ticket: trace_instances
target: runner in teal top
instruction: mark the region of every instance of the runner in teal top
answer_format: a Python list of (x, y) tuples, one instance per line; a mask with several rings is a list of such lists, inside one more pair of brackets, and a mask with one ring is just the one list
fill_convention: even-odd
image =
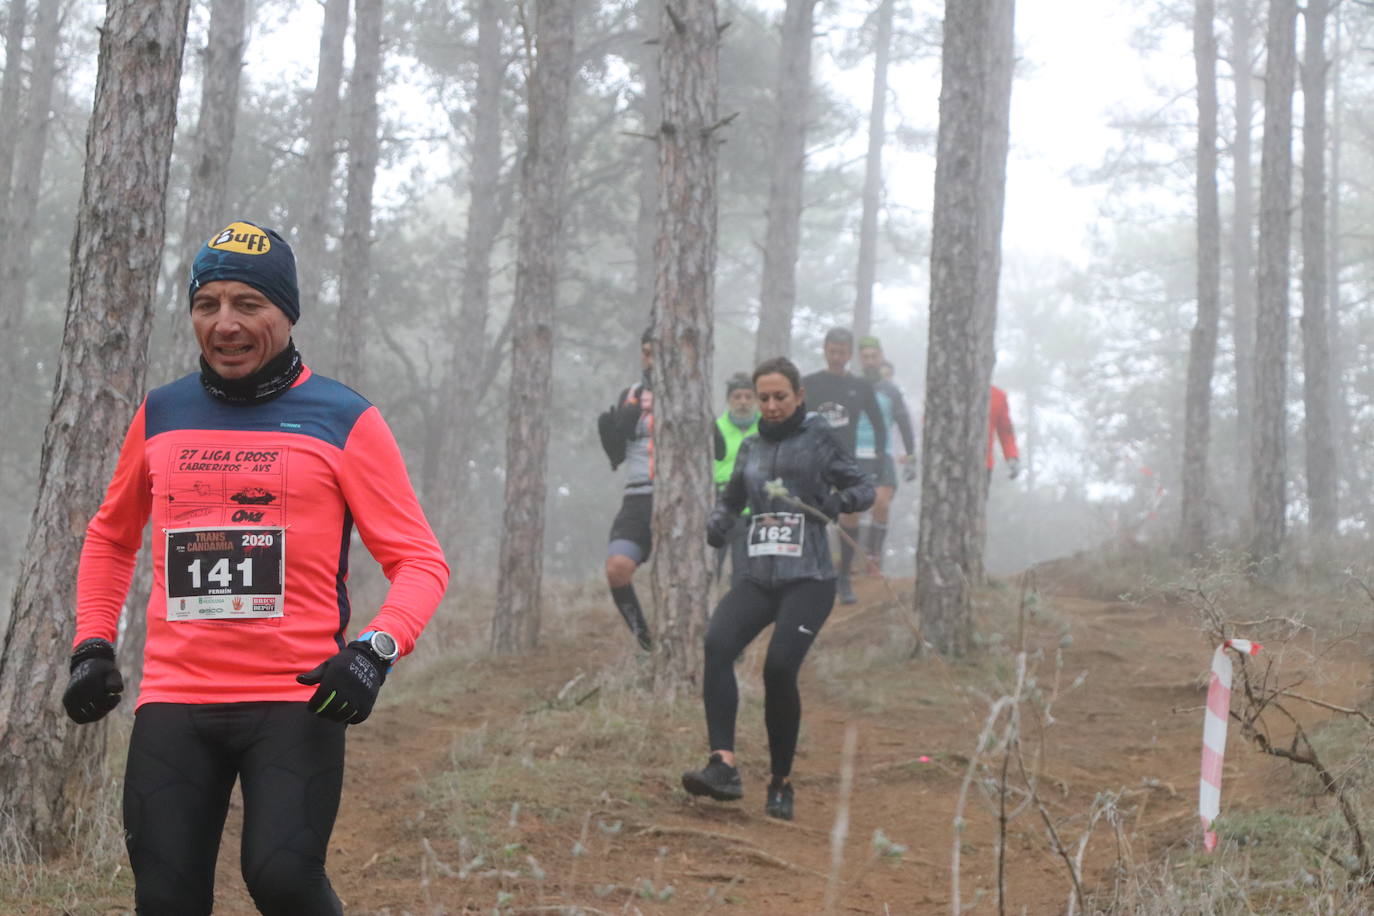
[[(879, 454), (873, 425), (867, 416), (861, 416), (857, 427), (855, 455), (861, 467), (876, 477), (876, 498), (871, 510), (869, 523), (860, 526), (859, 542), (869, 557), (870, 573), (880, 573), (890, 508), (897, 486), (896, 462), (890, 452)], [(883, 353), (880, 340), (872, 335), (859, 338), (859, 356), (864, 376), (873, 385), (887, 431), (886, 442), (893, 443), (892, 431), (894, 424), (901, 435), (905, 452), (902, 457), (903, 479), (913, 481), (916, 469), (914, 431), (905, 399), (896, 384), (882, 376)]]

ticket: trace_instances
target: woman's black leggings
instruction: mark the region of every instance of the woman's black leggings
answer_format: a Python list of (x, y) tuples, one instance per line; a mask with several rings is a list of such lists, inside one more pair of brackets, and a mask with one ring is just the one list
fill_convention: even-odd
[(832, 609), (836, 589), (835, 580), (799, 580), (770, 589), (746, 578), (724, 596), (711, 618), (705, 644), (704, 701), (711, 749), (733, 751), (738, 700), (734, 662), (751, 641), (769, 624), (775, 624), (764, 663), (765, 713), (773, 776), (781, 778), (789, 777), (800, 727), (801, 705), (797, 682), (800, 667), (812, 643)]
[(216, 860), (234, 781), (240, 778), (244, 808), (241, 867), (250, 894), (261, 913), (285, 916), (336, 916), (343, 911), (325, 873), (325, 855), (341, 796), (346, 726), (311, 715), (305, 702), (247, 702), (216, 704), (147, 703), (138, 709), (130, 742), (123, 801), (126, 842), (135, 879), (136, 911), (144, 916), (193, 916), (212, 912)]

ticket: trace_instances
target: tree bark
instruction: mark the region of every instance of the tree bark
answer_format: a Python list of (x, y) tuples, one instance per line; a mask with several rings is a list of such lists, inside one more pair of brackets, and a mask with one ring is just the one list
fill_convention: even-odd
[[(57, 66), (56, 59), (62, 20), (62, 3), (58, 0), (40, 0), (35, 15), (30, 81), (25, 115), (18, 144), (6, 222), (6, 242), (0, 249), (0, 333), (6, 341), (13, 341), (23, 323), (30, 270), (35, 218), (38, 210), (44, 162), (47, 150)], [(12, 388), (16, 380), (14, 372), (23, 362), (13, 359), (8, 367), (6, 388)]]
[(1220, 225), (1217, 177), (1217, 109), (1215, 15), (1213, 0), (1196, 0), (1194, 24), (1194, 50), (1198, 89), (1198, 139), (1196, 173), (1197, 239), (1197, 316), (1191, 337), (1186, 388), (1182, 508), (1180, 547), (1185, 554), (1200, 555), (1206, 545), (1209, 508), (1208, 477), (1212, 384), (1218, 335), (1220, 304)]
[(885, 113), (887, 97), (887, 74), (891, 48), (895, 0), (879, 0), (876, 16), (876, 30), (874, 60), (874, 78), (870, 114), (868, 143), (860, 234), (853, 327), (856, 338), (868, 335), (871, 329), (873, 288), (876, 275), (878, 224), (883, 181), (882, 154), (885, 141)]
[(1286, 399), (1289, 298), (1289, 250), (1291, 223), (1292, 137), (1292, 102), (1296, 65), (1295, 56), (1296, 0), (1271, 0), (1266, 44), (1265, 107), (1264, 137), (1262, 141), (1255, 378), (1256, 382), (1251, 499), (1252, 536), (1250, 551), (1256, 565), (1276, 559), (1284, 540), (1286, 500)]
[(314, 314), (320, 303), (322, 280), (333, 195), (331, 191), (336, 160), (341, 108), (340, 93), (343, 77), (345, 40), (349, 19), (349, 0), (324, 0), (324, 24), (320, 36), (317, 80), (310, 107), (311, 115), (296, 224), (295, 250), (297, 261), (299, 293), (303, 314)]
[[(647, 310), (651, 310), (655, 294), (656, 275), (655, 264), (655, 247), (658, 229), (658, 208), (659, 152), (655, 143), (646, 139), (639, 155), (638, 198), (635, 245), (635, 301)], [(658, 132), (661, 109), (660, 62), (660, 42), (648, 40), (657, 32), (662, 15), (663, 0), (638, 0), (638, 17), (646, 34), (639, 46), (639, 70), (645, 87), (640, 103), (645, 135), (652, 136)]]
[(247, 0), (213, 0), (206, 44), (202, 54), (203, 74), (199, 115), (194, 137), (188, 198), (181, 237), (181, 256), (171, 282), (170, 343), (155, 357), (162, 376), (177, 374), (177, 362), (195, 349), (191, 322), (187, 319), (186, 284), (192, 262), (201, 242), (226, 225), (231, 217), (226, 211), (228, 176), (234, 145), (242, 67), (247, 40)]
[(356, 386), (361, 384), (366, 321), (369, 311), (369, 296), (373, 195), (379, 153), (377, 93), (382, 56), (382, 0), (355, 0), (354, 64), (349, 86), (350, 107), (349, 160), (344, 234), (341, 248), (342, 262), (338, 319), (336, 323), (336, 373), (343, 382)]
[(942, 654), (961, 655), (968, 651), (971, 632), (971, 589), (982, 577), (983, 524), (987, 491), (986, 448), (1001, 249), (1013, 60), (1014, 0), (946, 0), (942, 76), (932, 229), (931, 292), (926, 392), (922, 442), (923, 470), (915, 603), (925, 640)]
[(1325, 34), (1329, 0), (1309, 0), (1305, 6), (1306, 34), (1302, 84), (1304, 101), (1301, 224), (1303, 254), (1301, 280), (1305, 420), (1304, 424), (1306, 472), (1310, 533), (1317, 538), (1329, 538), (1337, 532), (1337, 496), (1336, 453), (1331, 412), (1331, 350), (1327, 319), (1326, 154), (1326, 77)]
[(101, 36), (95, 98), (87, 139), (85, 174), (73, 242), (67, 314), (50, 418), (43, 436), (38, 495), (0, 659), (0, 811), (0, 844), (9, 849), (36, 848), (46, 854), (64, 848), (84, 788), (103, 765), (105, 733), (101, 726), (74, 727), (61, 712), (60, 696), (65, 686), (73, 626), (75, 577), (84, 526), (99, 506), (124, 431), (142, 396), (146, 349), (164, 234), (164, 206), (189, 1), (110, 0)]
[(800, 237), (806, 137), (811, 77), (811, 56), (816, 0), (788, 0), (783, 18), (776, 99), (778, 114), (770, 180), (755, 364), (767, 358), (790, 355), (791, 329), (796, 296), (796, 267)]
[(658, 621), (654, 650), (655, 687), (668, 694), (697, 681), (708, 608), (710, 569), (704, 531), (713, 492), (710, 448), (702, 444), (712, 416), (709, 387), (713, 346), (713, 289), (716, 254), (719, 48), (717, 12), (715, 0), (681, 0), (666, 6), (661, 28), (662, 113), (659, 140), (659, 225), (655, 250), (657, 270), (654, 352), (655, 361), (653, 541), (665, 547), (654, 554), (651, 581)]
[(1231, 0), (1231, 52), (1235, 99), (1235, 134), (1233, 140), (1233, 222), (1230, 242), (1233, 298), (1234, 303), (1232, 328), (1236, 379), (1237, 435), (1234, 439), (1238, 489), (1242, 493), (1249, 493), (1252, 464), (1254, 417), (1255, 280), (1254, 269), (1254, 194), (1252, 174), (1253, 62), (1253, 23), (1250, 16), (1250, 0)]
[(470, 431), (476, 429), (488, 349), (487, 328), (490, 306), (490, 261), (504, 217), (501, 201), (502, 130), (501, 99), (507, 65), (502, 54), (503, 30), (499, 0), (478, 0), (477, 76), (470, 114), (472, 121), (469, 194), (458, 321), (461, 332), (456, 335), (447, 372), (446, 390), (462, 393), (451, 400), (451, 420), (445, 423), (437, 447), (444, 467), (442, 493), (436, 493), (432, 504), (443, 507), (439, 527), (450, 537), (456, 536), (468, 488), (469, 473), (467, 465), (474, 444)]
[(575, 3), (571, 0), (537, 0), (535, 28), (535, 57), (528, 90), (528, 137), (522, 168), (513, 336), (506, 449), (505, 505), (500, 550), (497, 607), (492, 623), (491, 646), (494, 652), (509, 653), (537, 645), (542, 609), (542, 575), (553, 349), (566, 165), (568, 150), (568, 108), (575, 71)]

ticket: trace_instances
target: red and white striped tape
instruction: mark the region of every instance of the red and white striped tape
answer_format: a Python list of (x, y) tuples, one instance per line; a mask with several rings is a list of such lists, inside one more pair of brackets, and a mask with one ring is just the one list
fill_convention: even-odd
[(1204, 847), (1209, 853), (1217, 847), (1217, 834), (1210, 828), (1219, 813), (1222, 775), (1227, 733), (1233, 665), (1225, 650), (1229, 648), (1241, 653), (1255, 655), (1262, 649), (1261, 644), (1242, 639), (1235, 639), (1226, 641), (1214, 651), (1205, 713), (1198, 809), (1204, 832)]

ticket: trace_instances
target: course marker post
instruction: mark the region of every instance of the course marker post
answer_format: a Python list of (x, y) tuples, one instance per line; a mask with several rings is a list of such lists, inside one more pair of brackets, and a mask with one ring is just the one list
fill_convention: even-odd
[(1210, 680), (1205, 711), (1198, 810), (1204, 833), (1204, 849), (1210, 853), (1217, 848), (1218, 838), (1211, 825), (1219, 815), (1222, 775), (1227, 735), (1233, 668), (1233, 663), (1225, 650), (1229, 648), (1243, 654), (1255, 655), (1263, 648), (1259, 643), (1241, 639), (1231, 639), (1217, 647), (1213, 655)]

